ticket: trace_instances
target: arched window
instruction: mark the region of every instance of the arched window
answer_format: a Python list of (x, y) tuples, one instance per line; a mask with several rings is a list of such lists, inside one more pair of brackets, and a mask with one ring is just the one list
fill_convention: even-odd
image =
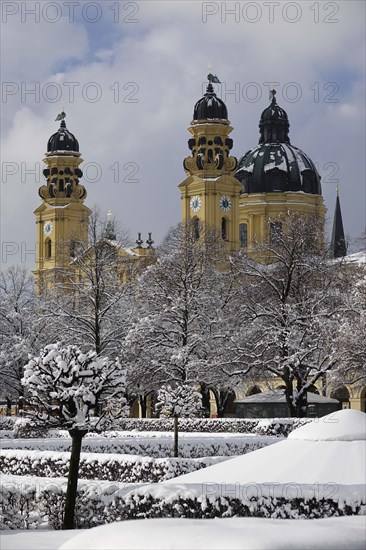
[(361, 396), (360, 394), (361, 400), (361, 410), (364, 412), (366, 412), (366, 387), (364, 387), (361, 392)]
[(47, 239), (45, 242), (45, 255), (46, 259), (50, 259), (52, 255), (52, 244), (51, 239)]
[(248, 245), (248, 227), (246, 223), (243, 223), (239, 225), (240, 241), (240, 246), (246, 248)]
[(228, 224), (227, 219), (223, 217), (221, 223), (221, 229), (222, 239), (226, 241), (228, 240)]
[(314, 177), (313, 173), (309, 170), (305, 170), (307, 171), (302, 172), (303, 190), (304, 192), (309, 193), (314, 193)]
[(246, 396), (249, 396), (254, 395), (260, 393), (262, 393), (261, 389), (256, 385), (252, 387), (247, 391)]
[(285, 173), (277, 169), (273, 169), (270, 173), (269, 175), (270, 187), (270, 191), (276, 192), (283, 191), (285, 183), (286, 177)]
[(349, 408), (350, 408), (350, 397), (348, 389), (343, 385), (342, 385), (331, 391), (330, 396), (330, 397), (338, 400), (341, 404), (342, 409)]
[(200, 223), (198, 218), (196, 217), (195, 216), (192, 220), (193, 230), (193, 235), (194, 239), (198, 240), (200, 236)]

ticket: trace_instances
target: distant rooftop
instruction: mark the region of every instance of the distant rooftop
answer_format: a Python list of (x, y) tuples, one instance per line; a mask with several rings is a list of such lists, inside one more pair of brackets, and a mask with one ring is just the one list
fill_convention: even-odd
[[(235, 400), (235, 403), (286, 403), (285, 391), (281, 389), (271, 391), (259, 393), (243, 398)], [(328, 398), (308, 391), (307, 396), (307, 400), (309, 404), (320, 403), (339, 403), (338, 399)]]

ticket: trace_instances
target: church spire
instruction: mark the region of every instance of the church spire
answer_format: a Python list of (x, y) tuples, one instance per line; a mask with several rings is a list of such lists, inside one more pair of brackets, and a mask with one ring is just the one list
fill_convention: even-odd
[(346, 248), (346, 243), (344, 233), (342, 217), (339, 195), (339, 189), (337, 185), (337, 193), (333, 224), (333, 226), (330, 252), (332, 257), (337, 258), (345, 256), (347, 251)]

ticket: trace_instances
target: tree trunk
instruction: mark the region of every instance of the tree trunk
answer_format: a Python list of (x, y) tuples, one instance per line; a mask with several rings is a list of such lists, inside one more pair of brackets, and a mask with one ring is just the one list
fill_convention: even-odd
[(288, 368), (284, 368), (284, 375), (282, 376), (281, 377), (284, 382), (285, 386), (285, 396), (287, 405), (288, 417), (292, 418), (297, 416), (296, 410), (296, 406), (294, 406), (293, 401), (293, 382), (292, 377)]
[(219, 418), (223, 418), (225, 409), (225, 404), (226, 400), (224, 396), (225, 395), (224, 391), (214, 388), (212, 388), (213, 393), (215, 398), (217, 413), (217, 417)]
[(307, 392), (302, 392), (301, 394), (299, 393), (297, 400), (297, 409), (296, 413), (297, 417), (302, 418), (307, 416)]
[(206, 418), (210, 418), (210, 391), (206, 384), (202, 383), (201, 384), (202, 405), (203, 406), (204, 412), (204, 417)]
[(67, 490), (66, 495), (64, 516), (63, 529), (74, 529), (74, 518), (77, 490), (79, 466), (82, 442), (83, 437), (87, 432), (86, 430), (82, 431), (73, 429), (74, 430), (68, 430), (72, 438), (72, 445), (69, 468)]
[(147, 396), (145, 395), (141, 395), (140, 394), (139, 399), (141, 410), (141, 418), (146, 418), (147, 416)]
[(6, 416), (11, 416), (11, 412), (12, 402), (10, 398), (8, 397), (6, 397)]
[(174, 457), (178, 457), (178, 415), (174, 415), (174, 440), (173, 453)]

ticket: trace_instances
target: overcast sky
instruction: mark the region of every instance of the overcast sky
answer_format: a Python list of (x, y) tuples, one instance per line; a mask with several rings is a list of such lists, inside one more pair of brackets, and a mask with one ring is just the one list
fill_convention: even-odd
[(149, 230), (158, 244), (170, 226), (181, 220), (181, 201), (177, 186), (185, 177), (182, 161), (189, 153), (187, 143), (194, 105), (204, 91), (209, 61), (222, 83), (216, 87), (217, 93), (227, 104), (234, 142), (233, 154), (238, 158), (258, 143), (258, 124), (261, 112), (268, 106), (268, 82), (277, 81), (277, 100), (289, 115), (291, 142), (310, 156), (316, 164), (322, 177), (323, 192), (331, 226), (338, 183), (346, 235), (354, 238), (362, 234), (365, 224), (365, 28), (365, 3), (361, 1), (313, 2), (248, 2), (150, 1), (128, 2), (104, 0), (97, 2), (78, 1), (72, 2), (2, 2), (2, 98), (1, 159), (2, 163), (1, 212), (2, 267), (25, 261), (33, 269), (36, 230), (33, 212), (41, 202), (37, 191), (42, 182), (43, 159), (49, 137), (60, 125), (54, 120), (64, 104), (67, 126), (78, 138), (82, 155), (88, 206), (98, 205), (105, 211), (111, 210), (135, 239), (139, 230), (145, 239)]

